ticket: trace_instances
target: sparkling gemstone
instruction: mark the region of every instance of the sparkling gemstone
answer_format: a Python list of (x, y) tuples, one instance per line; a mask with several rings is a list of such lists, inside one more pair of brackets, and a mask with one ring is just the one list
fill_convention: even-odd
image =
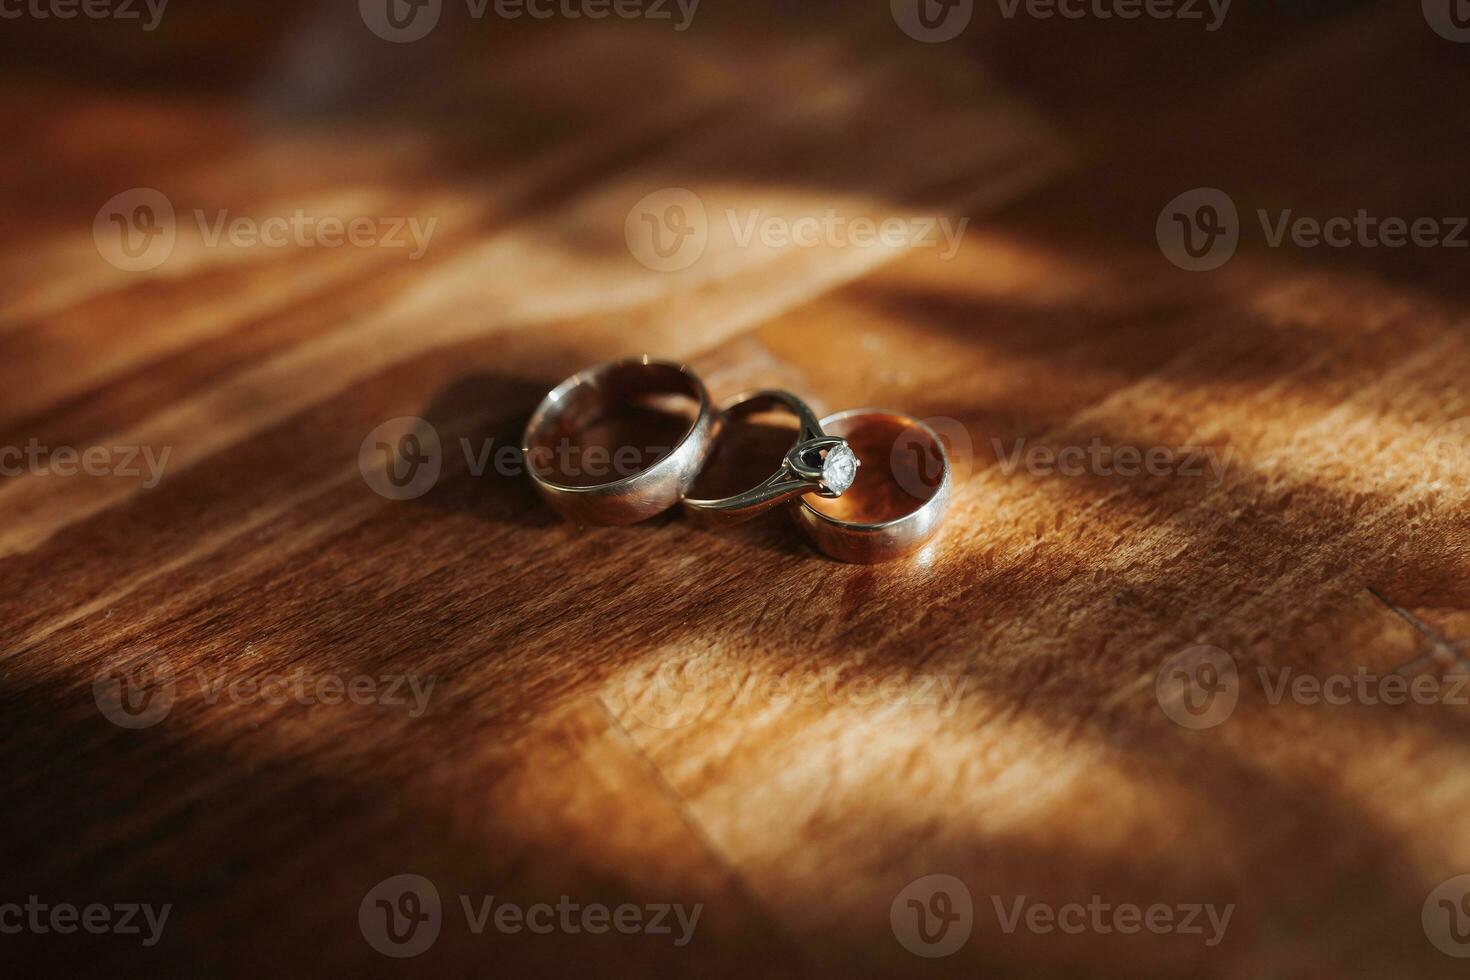
[(855, 455), (846, 445), (839, 445), (828, 451), (823, 461), (822, 473), (823, 482), (830, 491), (837, 494), (845, 492), (852, 484), (855, 478), (857, 467), (861, 464)]

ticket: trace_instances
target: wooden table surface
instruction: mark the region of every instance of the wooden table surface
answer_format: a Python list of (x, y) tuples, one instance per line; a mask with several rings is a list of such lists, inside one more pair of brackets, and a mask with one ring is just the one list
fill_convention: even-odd
[[(899, 31), (886, 3), (720, 6), (710, 2), (684, 31), (659, 20), (472, 20), (451, 4), (435, 32), (412, 44), (375, 38), (351, 3), (170, 7), (152, 32), (126, 20), (6, 20), (0, 204), (0, 447), (39, 447), (0, 479), (0, 902), (171, 906), (159, 938), (25, 928), (0, 940), (14, 974), (668, 976), (1455, 976), (1465, 968), (1435, 945), (1440, 884), (1470, 871), (1470, 728), (1455, 679), (1470, 631), (1470, 301), (1464, 248), (1271, 245), (1255, 212), (1443, 219), (1470, 214), (1463, 98), (1469, 49), (1431, 31), (1417, 4), (1245, 5), (1215, 32), (1191, 22), (1010, 19), (983, 3), (962, 37), (927, 45)], [(756, 384), (790, 387), (824, 410), (876, 404), (939, 420), (960, 440), (953, 507), (942, 536), (919, 558), (875, 567), (839, 564), (812, 552), (781, 513), (723, 532), (665, 516), (631, 528), (578, 528), (553, 517), (523, 478), (476, 470), (460, 448), (512, 445), (542, 392), (580, 366), (643, 351), (691, 363), (719, 398)], [(494, 902), (703, 907), (690, 942), (671, 934), (474, 932), (462, 908)], [(1214, 272), (1176, 269), (1155, 239), (1161, 208), (1192, 188), (1221, 188), (1240, 210), (1239, 250)], [(805, 217), (967, 221), (957, 249), (869, 246), (840, 231), (808, 243), (745, 241), (739, 224)], [(358, 451), (377, 426), (421, 417), (440, 438), (442, 473), (422, 497), (390, 500), (370, 487)], [(1231, 909), (1226, 931), (1003, 928), (1017, 904)], [(413, 959), (382, 956), (367, 937), (378, 883), (406, 873), (431, 880), (443, 904), (438, 940)], [(950, 956), (920, 957), (903, 941), (904, 889), (931, 874), (958, 878), (973, 902), (972, 931)], [(636, 236), (639, 201), (678, 187), (705, 207), (708, 245), (685, 269), (650, 269)], [(1020, 439), (1029, 450), (1207, 447), (1223, 473), (1004, 465)], [(1234, 712), (1208, 728), (1182, 725), (1169, 664), (1203, 646), (1235, 665)], [(1425, 676), (1436, 704), (1331, 703), (1281, 691), (1282, 679), (1386, 676)], [(154, 268), (130, 269), (109, 235), (136, 213), (136, 188), (155, 189), (174, 211), (172, 250)], [(374, 222), (359, 244), (211, 238), (220, 216), (256, 229), (297, 213)], [(389, 218), (433, 226), (422, 255), (388, 241)], [(118, 714), (121, 676), (146, 679), (143, 715)]]

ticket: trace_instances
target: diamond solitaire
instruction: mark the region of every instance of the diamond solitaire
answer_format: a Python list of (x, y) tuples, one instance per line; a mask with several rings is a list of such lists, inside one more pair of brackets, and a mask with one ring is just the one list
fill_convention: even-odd
[(828, 491), (835, 495), (840, 495), (850, 488), (855, 478), (860, 461), (846, 444), (838, 444), (828, 451), (822, 463), (822, 481)]

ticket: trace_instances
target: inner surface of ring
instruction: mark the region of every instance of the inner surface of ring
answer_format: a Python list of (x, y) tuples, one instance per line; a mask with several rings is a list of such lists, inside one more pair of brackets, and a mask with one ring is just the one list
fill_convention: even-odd
[(758, 486), (781, 467), (798, 434), (797, 420), (792, 413), (782, 407), (771, 407), (758, 411), (729, 413), (709, 460), (698, 476), (688, 496), (695, 500), (720, 500), (741, 494)]
[(942, 483), (943, 471), (942, 447), (930, 431), (901, 416), (876, 413), (855, 415), (826, 422), (823, 427), (828, 434), (845, 438), (861, 463), (852, 486), (839, 498), (824, 498), (813, 495), (804, 498), (804, 504), (839, 521), (860, 524), (877, 524), (903, 517), (917, 510), (937, 493)]
[(527, 436), (527, 464), (541, 479), (563, 486), (579, 487), (604, 485), (636, 475), (670, 454), (690, 431), (698, 417), (700, 403), (698, 385), (682, 372), (668, 365), (631, 362), (606, 368), (566, 391), (554, 405), (548, 406)]

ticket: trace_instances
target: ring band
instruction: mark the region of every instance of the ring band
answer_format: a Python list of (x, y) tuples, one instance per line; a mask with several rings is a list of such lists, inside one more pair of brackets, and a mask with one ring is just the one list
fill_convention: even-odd
[(839, 497), (853, 483), (859, 462), (844, 439), (827, 435), (811, 409), (799, 398), (787, 391), (769, 389), (738, 394), (720, 414), (721, 427), (729, 420), (776, 407), (784, 407), (797, 416), (799, 429), (795, 442), (774, 474), (755, 487), (733, 496), (714, 499), (683, 498), (684, 513), (698, 524), (728, 526), (746, 521), (786, 500), (813, 493), (830, 498)]
[(918, 550), (935, 535), (947, 510), (952, 490), (951, 468), (943, 442), (926, 423), (902, 413), (877, 409), (855, 409), (826, 416), (820, 423), (824, 430), (848, 439), (873, 465), (864, 473), (865, 479), (833, 509), (856, 510), (869, 495), (898, 499), (905, 505), (918, 505), (896, 517), (874, 521), (844, 519), (818, 507), (826, 505), (809, 497), (792, 502), (790, 513), (821, 552), (840, 560), (864, 564), (897, 559)]
[[(571, 376), (546, 395), (529, 420), (521, 443), (528, 471), (539, 494), (563, 516), (578, 523), (596, 525), (626, 525), (647, 519), (675, 505), (690, 487), (705, 462), (713, 442), (715, 416), (704, 383), (684, 365), (644, 357), (598, 365)], [(639, 472), (609, 482), (592, 485), (573, 485), (554, 478), (555, 472), (545, 461), (559, 443), (564, 444), (607, 417), (612, 410), (649, 395), (676, 395), (697, 401), (699, 413), (670, 451)]]

